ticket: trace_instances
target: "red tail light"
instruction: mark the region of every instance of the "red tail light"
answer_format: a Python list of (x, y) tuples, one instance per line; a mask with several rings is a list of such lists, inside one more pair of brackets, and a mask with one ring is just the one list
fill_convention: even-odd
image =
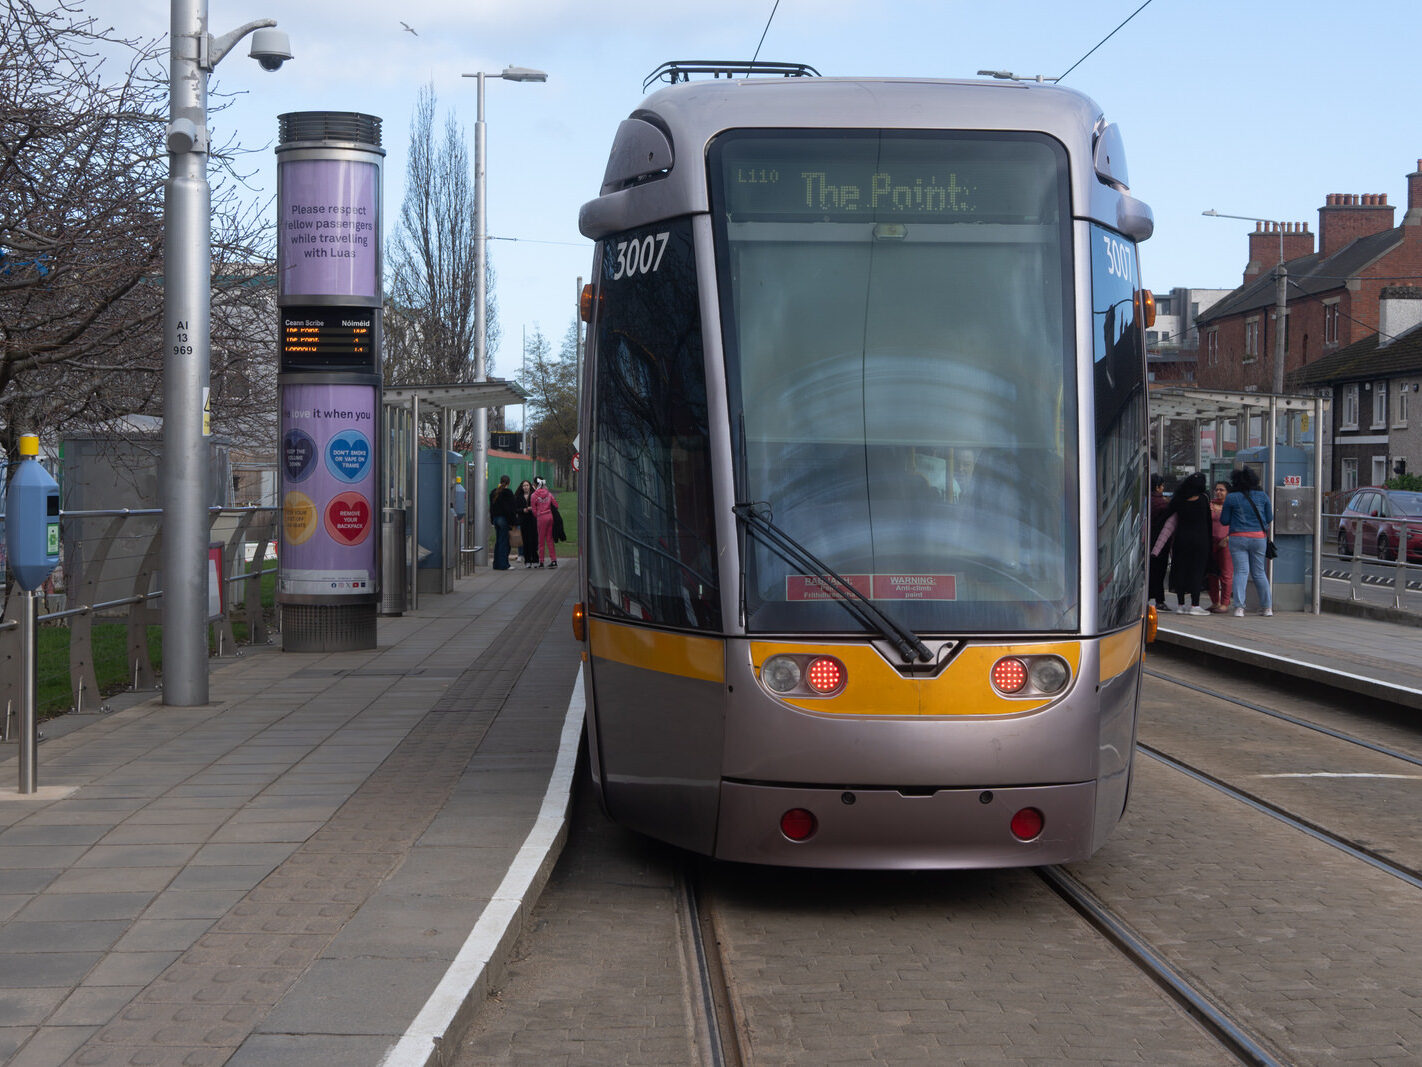
[(1044, 815), (1037, 809), (1028, 807), (1020, 810), (1012, 817), (1010, 828), (1013, 835), (1022, 841), (1031, 841), (1040, 835), (1044, 827)]
[(830, 657), (820, 657), (810, 662), (805, 674), (805, 680), (809, 687), (817, 693), (826, 694), (833, 693), (843, 686), (846, 675), (842, 664), (837, 660)]
[(795, 808), (787, 811), (781, 816), (780, 823), (781, 832), (792, 841), (804, 841), (813, 835), (817, 829), (817, 818), (809, 811), (802, 808)]

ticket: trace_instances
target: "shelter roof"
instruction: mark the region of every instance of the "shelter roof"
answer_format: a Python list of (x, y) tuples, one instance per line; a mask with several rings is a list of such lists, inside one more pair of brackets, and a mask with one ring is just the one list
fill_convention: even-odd
[(1279, 412), (1298, 411), (1312, 412), (1317, 398), (1309, 396), (1249, 392), (1230, 392), (1199, 390), (1152, 390), (1148, 396), (1149, 414), (1152, 420), (1160, 418), (1184, 420), (1210, 419), (1237, 415), (1242, 410), (1267, 412), (1273, 402)]
[(417, 398), (420, 404), (456, 410), (464, 410), (525, 403), (528, 391), (516, 382), (498, 379), (491, 379), (486, 381), (412, 386), (385, 387), (381, 401), (387, 406), (409, 406)]

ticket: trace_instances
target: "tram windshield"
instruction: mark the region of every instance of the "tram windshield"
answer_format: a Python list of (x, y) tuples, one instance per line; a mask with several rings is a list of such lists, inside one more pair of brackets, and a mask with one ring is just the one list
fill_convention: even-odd
[[(727, 132), (710, 146), (713, 211), (738, 500), (768, 509), (773, 521), (897, 620), (918, 632), (1074, 630), (1080, 625), (1076, 407), (1067, 161), (1060, 144), (1042, 135), (1015, 133), (779, 130)], [(744, 599), (751, 631), (849, 631), (859, 626), (827, 584), (760, 539), (747, 535)]]

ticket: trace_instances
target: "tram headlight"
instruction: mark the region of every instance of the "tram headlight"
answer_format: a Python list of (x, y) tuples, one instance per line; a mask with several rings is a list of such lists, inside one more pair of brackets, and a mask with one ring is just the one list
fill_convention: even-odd
[(766, 660), (761, 669), (761, 681), (772, 691), (778, 693), (788, 693), (799, 687), (802, 676), (801, 668), (796, 660), (790, 656), (776, 655)]
[(1001, 692), (1008, 694), (1016, 694), (1024, 688), (1028, 679), (1026, 664), (1018, 657), (1005, 657), (994, 664), (991, 671), (992, 684)]
[(1064, 661), (1054, 656), (1033, 657), (1028, 669), (1028, 679), (1033, 688), (1044, 694), (1055, 694), (1065, 688), (1070, 675), (1069, 668)]

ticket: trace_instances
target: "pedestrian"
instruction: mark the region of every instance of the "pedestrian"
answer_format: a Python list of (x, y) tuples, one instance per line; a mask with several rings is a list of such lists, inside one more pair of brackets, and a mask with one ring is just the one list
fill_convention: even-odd
[(514, 495), (509, 487), (510, 479), (508, 475), (502, 475), (495, 489), (491, 492), (489, 500), (489, 511), (491, 522), (495, 530), (495, 539), (493, 569), (510, 570), (509, 554), (510, 548), (509, 529), (514, 516)]
[(557, 505), (556, 497), (547, 487), (544, 479), (540, 477), (530, 499), (530, 505), (537, 521), (539, 562), (537, 566), (542, 568), (547, 558), (549, 567), (557, 568), (557, 560), (553, 534), (553, 511)]
[(1221, 522), (1229, 529), (1229, 547), (1232, 565), (1234, 615), (1241, 618), (1245, 613), (1245, 597), (1248, 582), (1252, 579), (1257, 592), (1262, 616), (1273, 616), (1271, 589), (1265, 567), (1267, 540), (1266, 528), (1273, 522), (1273, 509), (1267, 494), (1260, 489), (1258, 476), (1248, 467), (1234, 471), (1231, 480), (1231, 490), (1226, 497), (1221, 511)]
[[(1153, 472), (1150, 476), (1149, 517), (1150, 544), (1153, 546), (1160, 535), (1167, 518), (1170, 500), (1164, 493), (1164, 478)], [(1161, 609), (1165, 608), (1165, 580), (1169, 556), (1168, 545), (1159, 553), (1152, 552), (1149, 562), (1149, 603)]]
[(1207, 583), (1212, 604), (1210, 609), (1212, 613), (1224, 613), (1228, 611), (1228, 604), (1232, 594), (1232, 580), (1233, 568), (1229, 548), (1229, 530), (1221, 521), (1222, 506), (1229, 492), (1229, 484), (1223, 480), (1215, 483), (1211, 504), (1212, 520), (1212, 564), (1207, 573)]
[[(1171, 547), (1170, 586), (1177, 598), (1176, 613), (1204, 615), (1210, 613), (1199, 602), (1204, 587), (1206, 568), (1211, 556), (1212, 538), (1212, 517), (1203, 473), (1195, 472), (1187, 477), (1172, 496), (1167, 511), (1167, 517), (1153, 548), (1153, 554), (1159, 554), (1168, 543)], [(1186, 601), (1187, 596), (1191, 602), (1187, 608)]]
[(540, 561), (537, 545), (537, 521), (531, 507), (531, 499), (534, 489), (530, 481), (525, 478), (520, 484), (515, 495), (515, 508), (516, 520), (520, 527), (522, 543), (522, 560), (526, 569), (534, 566)]

